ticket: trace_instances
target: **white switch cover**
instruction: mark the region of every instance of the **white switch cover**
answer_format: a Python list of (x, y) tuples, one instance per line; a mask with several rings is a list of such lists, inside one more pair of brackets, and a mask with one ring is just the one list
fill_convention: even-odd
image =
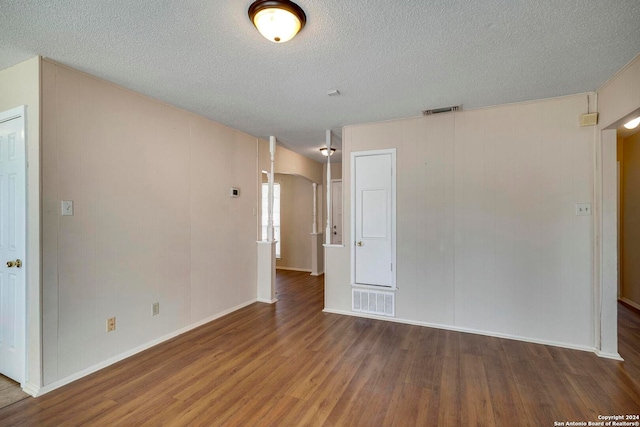
[(591, 204), (589, 203), (580, 203), (576, 204), (576, 216), (588, 216), (592, 214), (591, 209)]
[(73, 214), (73, 201), (66, 200), (62, 200), (64, 201), (61, 201), (61, 215), (64, 216), (72, 216)]

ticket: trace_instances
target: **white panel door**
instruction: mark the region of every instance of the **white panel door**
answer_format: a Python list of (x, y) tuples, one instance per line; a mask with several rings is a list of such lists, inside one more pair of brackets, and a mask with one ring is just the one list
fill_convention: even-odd
[(390, 287), (395, 287), (393, 271), (394, 253), (395, 249), (393, 231), (393, 225), (395, 210), (395, 203), (393, 171), (393, 153), (387, 152), (380, 154), (368, 154), (358, 153), (354, 156), (353, 165), (355, 207), (354, 224), (354, 260), (355, 284), (376, 285)]
[(331, 242), (332, 244), (341, 245), (343, 237), (342, 232), (343, 225), (342, 212), (342, 180), (332, 180), (331, 184), (332, 186), (331, 192), (332, 202), (331, 208), (332, 210), (332, 231)]
[(26, 291), (25, 270), (24, 266), (25, 254), (25, 168), (24, 111), (21, 107), (22, 115), (18, 117), (10, 112), (0, 114), (0, 288), (0, 373), (20, 383), (25, 381)]

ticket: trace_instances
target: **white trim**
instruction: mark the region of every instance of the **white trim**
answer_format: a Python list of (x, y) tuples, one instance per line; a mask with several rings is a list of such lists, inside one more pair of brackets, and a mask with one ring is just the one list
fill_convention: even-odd
[(357, 151), (351, 152), (350, 161), (350, 198), (350, 239), (349, 243), (351, 247), (350, 253), (351, 257), (350, 271), (350, 280), (352, 284), (356, 284), (355, 275), (355, 238), (356, 229), (355, 224), (356, 206), (355, 161), (356, 157), (391, 154), (391, 164), (392, 172), (391, 177), (392, 195), (391, 230), (392, 236), (391, 261), (393, 266), (392, 273), (392, 286), (383, 288), (390, 290), (397, 290), (396, 274), (397, 272), (396, 247), (397, 229), (396, 224), (397, 188), (396, 184), (397, 168), (397, 148), (388, 149)]
[(625, 361), (624, 360), (618, 353), (611, 353), (601, 352), (597, 350), (593, 351), (598, 357), (615, 360), (621, 361)]
[(375, 285), (361, 284), (351, 283), (350, 285), (352, 289), (361, 289), (378, 291), (383, 292), (392, 292), (394, 293), (398, 291), (397, 287), (393, 288), (387, 287), (389, 286), (379, 285)]
[[(0, 112), (0, 123), (12, 120), (21, 117), (24, 119), (26, 128), (26, 106), (22, 106), (16, 107), (6, 111)], [(26, 141), (26, 134), (25, 139)]]
[(634, 302), (624, 297), (623, 297), (619, 299), (621, 301), (632, 307), (633, 307), (638, 310), (640, 310), (640, 304)]
[(306, 272), (310, 273), (313, 271), (310, 269), (298, 268), (290, 267), (286, 267), (276, 266), (276, 270), (284, 270), (291, 271)]
[(309, 274), (312, 276), (318, 277), (324, 275), (324, 271), (322, 271), (318, 272), (317, 274), (315, 274), (312, 272)]
[(616, 157), (617, 147), (616, 129), (605, 129), (596, 133), (595, 153), (594, 218), (594, 259), (593, 263), (594, 281), (593, 288), (594, 310), (594, 345), (602, 354), (618, 354), (617, 312), (618, 260), (617, 224), (618, 215), (617, 208), (617, 161)]
[[(599, 353), (595, 347), (580, 346), (571, 344), (512, 335), (459, 327), (410, 320), (399, 318), (393, 318), (382, 316), (371, 315), (364, 313), (344, 311), (340, 310), (324, 309), (323, 312), (334, 314), (365, 318), (390, 322), (427, 327), (464, 333), (468, 333), (485, 336), (507, 339), (538, 344), (547, 345), (575, 350), (587, 351), (596, 353), (598, 356), (616, 359), (616, 356), (606, 353)], [(621, 360), (618, 355), (616, 360)]]
[(40, 388), (34, 387), (23, 387), (23, 390), (35, 397), (38, 397), (70, 383), (100, 370), (125, 359), (187, 332), (238, 310), (252, 304), (258, 300), (252, 299), (243, 303), (192, 324), (129, 350), (119, 354), (97, 364)]
[(276, 298), (275, 298), (271, 300), (268, 300), (259, 298), (254, 301), (262, 303), (271, 304), (275, 303), (279, 300)]
[(24, 392), (32, 396), (33, 397), (37, 397), (39, 392), (41, 388), (38, 385), (28, 382), (21, 386), (21, 387)]

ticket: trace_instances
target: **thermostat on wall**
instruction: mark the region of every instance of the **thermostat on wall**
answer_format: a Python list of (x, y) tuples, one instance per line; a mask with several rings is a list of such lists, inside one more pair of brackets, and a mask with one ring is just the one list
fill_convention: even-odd
[(240, 193), (240, 189), (238, 188), (232, 187), (230, 190), (230, 197), (235, 198), (239, 197)]

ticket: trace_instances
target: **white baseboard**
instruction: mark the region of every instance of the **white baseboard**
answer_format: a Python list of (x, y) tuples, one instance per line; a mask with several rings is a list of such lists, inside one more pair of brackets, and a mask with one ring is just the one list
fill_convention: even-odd
[(324, 275), (324, 271), (320, 271), (322, 272), (317, 272), (319, 273), (315, 274), (312, 272), (311, 271), (310, 275), (318, 277), (319, 276)]
[(595, 352), (598, 357), (616, 360), (620, 361), (624, 361), (624, 359), (617, 353), (611, 353), (601, 352), (596, 350)]
[(624, 298), (620, 298), (620, 300), (630, 306), (636, 308), (634, 309), (640, 310), (640, 304), (636, 303), (635, 302), (623, 297)]
[(23, 389), (34, 397), (38, 397), (109, 366), (136, 354), (189, 331), (247, 306), (257, 301), (253, 299), (236, 306), (194, 323), (151, 341), (112, 357), (80, 371), (50, 384), (39, 388), (35, 386), (28, 384)]
[(276, 266), (276, 270), (285, 270), (289, 271), (306, 272), (310, 273), (313, 271), (310, 269), (305, 269), (290, 267), (286, 267)]
[(40, 387), (32, 383), (28, 382), (22, 385), (21, 386), (23, 391), (33, 397), (37, 397), (39, 395)]
[(600, 354), (595, 347), (581, 346), (565, 343), (536, 339), (525, 337), (491, 332), (467, 328), (456, 327), (454, 326), (415, 321), (398, 318), (392, 318), (384, 316), (379, 316), (356, 312), (328, 309), (324, 309), (323, 312), (335, 314), (352, 316), (399, 323), (420, 326), (465, 333), (469, 333), (486, 336), (513, 340), (564, 348), (576, 350), (592, 352), (601, 357), (616, 358), (609, 354)]
[(276, 303), (278, 300), (279, 299), (275, 298), (271, 300), (268, 300), (259, 298), (255, 300), (258, 302), (270, 304)]

